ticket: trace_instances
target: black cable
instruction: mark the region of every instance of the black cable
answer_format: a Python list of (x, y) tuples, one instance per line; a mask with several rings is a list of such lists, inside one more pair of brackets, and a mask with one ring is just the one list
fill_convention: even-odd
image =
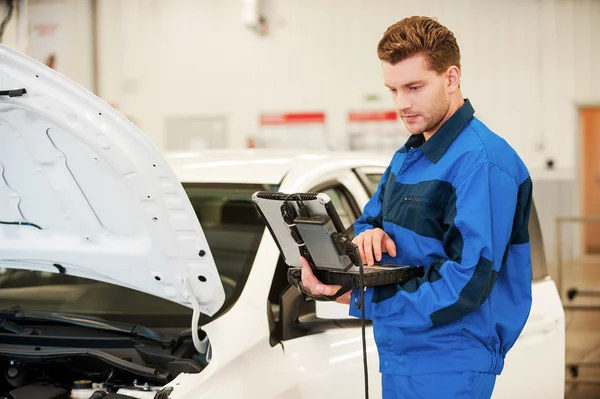
[(41, 230), (43, 229), (39, 226), (33, 223), (27, 222), (12, 222), (0, 221), (0, 224), (11, 225), (21, 225), (34, 227)]
[(294, 196), (297, 197), (297, 201), (299, 205), (299, 207), (304, 207), (305, 205), (299, 193), (294, 193), (287, 195), (287, 196), (284, 201), (284, 205), (285, 204), (290, 200), (288, 199)]
[(369, 397), (368, 367), (366, 347), (365, 320), (364, 297), (364, 274), (363, 265), (360, 261), (359, 268), (359, 280), (360, 296), (361, 318), (362, 347), (363, 355), (364, 378), (365, 394), (365, 398), (368, 399)]
[(310, 211), (303, 201), (301, 197), (298, 193), (294, 193), (288, 195), (283, 202), (280, 209), (283, 219), (290, 229), (291, 235), (298, 246), (300, 255), (306, 259), (314, 270), (314, 262), (294, 222), (297, 215), (293, 206), (288, 202), (291, 197), (296, 196), (297, 200), (299, 211), (301, 217), (310, 217)]
[(365, 398), (369, 399), (368, 376), (368, 367), (366, 345), (366, 332), (365, 334), (366, 325), (364, 299), (365, 290), (364, 273), (364, 268), (358, 246), (344, 236), (340, 236), (344, 245), (345, 252), (349, 256), (352, 263), (359, 268), (359, 280), (360, 298), (361, 320), (362, 347), (363, 357), (364, 376), (365, 386)]
[(309, 209), (304, 203), (299, 193), (293, 193), (288, 195), (284, 201), (286, 205), (290, 197), (295, 196), (297, 199), (299, 214), (301, 217), (306, 218), (310, 218), (311, 214)]

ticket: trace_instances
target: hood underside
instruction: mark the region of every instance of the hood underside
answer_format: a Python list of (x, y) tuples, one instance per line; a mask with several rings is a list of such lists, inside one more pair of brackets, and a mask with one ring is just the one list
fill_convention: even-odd
[(0, 223), (0, 264), (5, 267), (60, 272), (128, 287), (190, 306), (194, 297), (204, 314), (213, 315), (222, 305), (225, 294), (208, 243), (184, 189), (161, 154), (136, 127), (110, 106), (83, 88), (43, 64), (0, 45)]

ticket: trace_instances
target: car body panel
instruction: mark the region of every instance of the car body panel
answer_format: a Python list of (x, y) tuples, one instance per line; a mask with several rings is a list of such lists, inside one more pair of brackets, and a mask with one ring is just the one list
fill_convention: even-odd
[[(238, 397), (259, 397), (280, 398), (283, 391), (291, 397), (363, 397), (363, 381), (361, 331), (359, 325), (343, 328), (331, 328), (321, 332), (283, 341), (273, 347), (267, 346), (269, 336), (264, 306), (278, 255), (277, 248), (270, 235), (265, 234), (245, 289), (235, 307), (221, 318), (204, 327), (210, 336), (214, 337), (215, 359), (220, 346), (227, 348), (220, 353), (228, 358), (205, 384), (212, 386), (234, 382), (240, 390), (227, 391)], [(522, 396), (525, 388), (528, 397), (562, 398), (564, 394), (564, 373), (565, 329), (563, 309), (554, 282), (549, 277), (532, 282), (533, 303), (531, 314), (522, 335), (509, 353), (504, 371), (497, 379), (494, 399), (509, 399)], [(327, 183), (340, 182), (349, 190), (361, 210), (373, 191), (365, 191), (365, 185), (360, 179), (361, 171), (372, 175), (382, 174), (387, 164), (384, 156), (361, 159), (349, 153), (322, 158), (318, 163), (290, 163), (281, 184), (280, 192), (310, 191)], [(380, 397), (381, 391), (378, 357), (372, 334), (372, 327), (367, 323), (366, 333), (370, 391), (371, 397)], [(241, 387), (252, 387), (254, 375), (254, 360), (264, 355), (248, 357), (245, 348), (261, 349), (275, 353), (270, 362), (261, 362), (260, 377), (256, 377), (261, 383), (260, 393), (249, 391), (246, 395)], [(315, 305), (317, 317), (324, 319), (350, 319), (347, 305), (318, 301)], [(545, 262), (545, 258), (538, 253), (543, 246), (539, 227), (530, 230), (536, 243), (533, 247), (532, 262)], [(282, 381), (274, 377), (268, 384), (262, 385), (262, 375), (279, 376), (283, 373), (289, 379)], [(249, 330), (254, 339), (237, 334), (236, 327)], [(242, 315), (249, 315), (252, 322), (246, 326), (241, 324)], [(211, 395), (190, 395), (184, 399), (219, 397)], [(243, 341), (235, 351), (229, 343), (235, 339)], [(279, 360), (282, 345), (285, 361)], [(244, 366), (240, 362), (245, 362), (249, 375), (243, 373)], [(237, 151), (235, 156), (244, 157), (244, 151)], [(198, 391), (203, 391), (203, 383), (198, 383)], [(241, 371), (230, 374), (224, 369)], [(532, 223), (539, 224), (536, 214)], [(263, 156), (273, 152), (265, 149)], [(196, 181), (204, 180), (197, 174)]]
[(534, 282), (532, 292), (533, 300), (531, 312), (524, 329), (513, 348), (509, 352), (505, 360), (505, 368), (500, 376), (498, 376), (493, 399), (516, 398), (516, 397), (531, 398), (536, 397), (558, 399), (564, 398), (565, 376), (565, 319), (562, 305), (556, 286), (550, 278)]

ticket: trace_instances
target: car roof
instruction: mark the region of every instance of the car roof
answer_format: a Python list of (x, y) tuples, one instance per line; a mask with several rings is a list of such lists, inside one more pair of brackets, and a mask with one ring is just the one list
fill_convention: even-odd
[(389, 163), (392, 155), (387, 155), (349, 151), (328, 151), (265, 149), (232, 149), (214, 150), (207, 150), (191, 152), (174, 152), (166, 153), (165, 157), (181, 182), (260, 184), (278, 185), (288, 173), (292, 171), (310, 174), (317, 169), (332, 169), (344, 166), (355, 167), (363, 165), (384, 166)]

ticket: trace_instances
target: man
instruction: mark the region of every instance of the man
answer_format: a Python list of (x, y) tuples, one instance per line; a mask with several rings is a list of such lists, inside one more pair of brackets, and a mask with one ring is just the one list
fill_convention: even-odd
[[(453, 33), (433, 19), (422, 17), (405, 18), (388, 28), (378, 46), (385, 85), (389, 88), (396, 108), (411, 135), (406, 144), (395, 153), (378, 186), (355, 225), (357, 243), (364, 263), (370, 266), (377, 262), (426, 266), (424, 276), (402, 284), (370, 288), (365, 291), (365, 316), (371, 320), (379, 355), (384, 398), (490, 398), (498, 375), (502, 371), (505, 357), (524, 327), (531, 305), (531, 267), (528, 226), (532, 194), (532, 184), (526, 167), (512, 148), (476, 118), (470, 101), (463, 98), (460, 88), (460, 52)], [(312, 293), (330, 295), (337, 292), (339, 286), (325, 286), (316, 279), (307, 263), (303, 260), (303, 286)], [(350, 315), (360, 316), (359, 291), (354, 290), (338, 298), (339, 302), (350, 304)]]

